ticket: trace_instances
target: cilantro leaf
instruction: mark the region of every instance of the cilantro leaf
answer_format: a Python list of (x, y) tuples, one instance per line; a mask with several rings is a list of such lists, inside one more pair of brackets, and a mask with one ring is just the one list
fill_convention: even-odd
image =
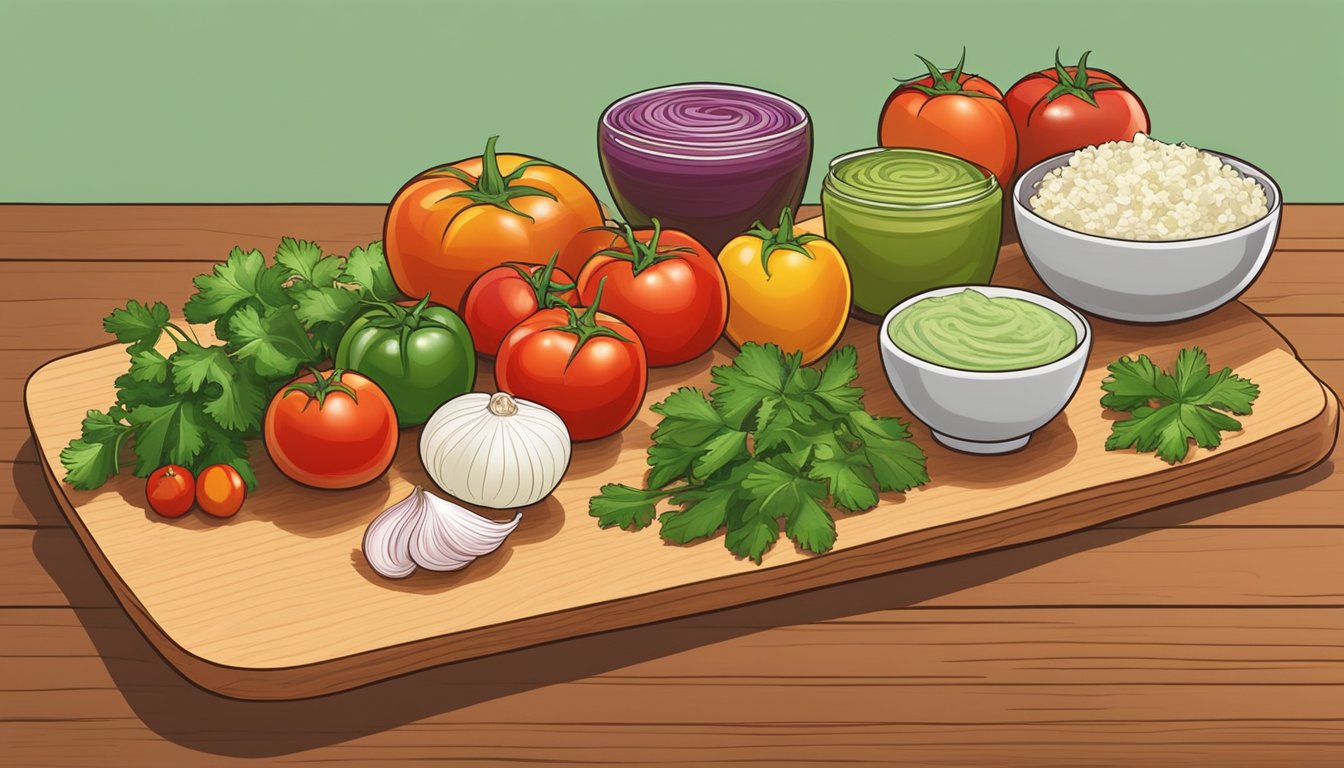
[(90, 490), (103, 484), (107, 479), (120, 471), (120, 453), (124, 440), (131, 431), (131, 427), (121, 422), (121, 410), (114, 408), (112, 412), (106, 413), (90, 409), (82, 423), (81, 438), (73, 441), (60, 453), (60, 461), (67, 471), (65, 481), (80, 490)]
[(285, 268), (285, 281), (297, 278), (312, 286), (331, 287), (344, 270), (345, 262), (344, 258), (333, 256), (324, 257), (320, 246), (313, 242), (286, 236), (282, 238), (274, 257), (275, 262)]
[(141, 405), (165, 402), (173, 398), (174, 394), (173, 387), (166, 382), (166, 375), (164, 381), (142, 380), (132, 371), (118, 377), (114, 382), (117, 389), (116, 403), (125, 408), (134, 408)]
[(1188, 455), (1190, 441), (1203, 448), (1217, 448), (1222, 442), (1222, 432), (1241, 430), (1241, 423), (1221, 411), (1229, 411), (1241, 415), (1250, 414), (1253, 401), (1259, 396), (1259, 386), (1234, 374), (1228, 367), (1212, 375), (1206, 353), (1199, 347), (1181, 349), (1177, 356), (1173, 374), (1167, 374), (1143, 354), (1136, 360), (1121, 358), (1107, 367), (1111, 375), (1101, 383), (1105, 393), (1100, 403), (1107, 408), (1129, 411), (1131, 418), (1114, 422), (1105, 444), (1107, 450), (1135, 449), (1140, 452), (1153, 452), (1169, 464), (1180, 462)]
[(306, 331), (292, 309), (278, 309), (263, 315), (254, 308), (249, 306), (241, 309), (232, 318), (230, 324), (234, 341), (237, 345), (236, 354), (241, 359), (252, 361), (261, 376), (280, 376), (292, 374), (300, 365), (316, 361), (317, 353)]
[(131, 365), (128, 372), (131, 378), (138, 382), (147, 383), (165, 383), (169, 374), (168, 360), (154, 348), (138, 349), (131, 353)]
[(749, 342), (742, 346), (741, 350), (731, 365), (717, 366), (711, 370), (711, 378), (717, 386), (713, 396), (713, 405), (728, 425), (735, 429), (741, 429), (753, 413), (760, 409), (768, 415), (779, 403), (784, 377), (780, 348), (773, 344), (762, 345)]
[(834, 438), (818, 443), (815, 449), (815, 458), (808, 473), (809, 478), (827, 483), (829, 492), (837, 508), (851, 512), (870, 509), (878, 503), (878, 483), (872, 467), (868, 463), (863, 451), (848, 451)]
[(651, 468), (647, 478), (647, 486), (651, 489), (661, 488), (680, 478), (686, 477), (701, 451), (676, 445), (654, 444), (648, 449), (647, 462)]
[(215, 265), (211, 273), (197, 276), (193, 281), (198, 290), (189, 299), (184, 308), (184, 317), (191, 323), (207, 323), (220, 319), (245, 300), (258, 298), (258, 285), (266, 268), (264, 255), (258, 250), (244, 251), (236, 246), (225, 261)]
[(356, 247), (350, 252), (339, 279), (341, 283), (355, 284), (360, 287), (360, 294), (362, 298), (386, 301), (394, 301), (402, 297), (393, 279), (385, 257), (382, 242), (376, 241), (365, 247)]
[(802, 547), (819, 553), (829, 550), (834, 541), (833, 526), (829, 538), (818, 529), (816, 517), (818, 513), (827, 520), (828, 527), (834, 525), (818, 502), (826, 497), (826, 489), (820, 483), (758, 460), (742, 482), (742, 491), (752, 499), (740, 516), (744, 534), (735, 536), (731, 525), (725, 542), (730, 550), (759, 564), (763, 553), (779, 536), (777, 519), (785, 518), (791, 531), (789, 535)]
[(222, 346), (205, 347), (189, 342), (183, 342), (180, 350), (171, 357), (174, 385), (178, 393), (199, 392), (210, 383), (218, 395), (205, 397), (202, 409), (225, 429), (247, 431), (259, 427), (266, 403), (261, 383), (246, 372), (238, 368)]
[(899, 419), (892, 417), (875, 417), (861, 410), (849, 413), (846, 424), (863, 444), (863, 456), (874, 472), (880, 491), (905, 491), (928, 482), (925, 453), (909, 437), (909, 431)]
[(115, 336), (119, 342), (131, 344), (134, 351), (152, 348), (157, 342), (169, 323), (170, 314), (167, 306), (162, 301), (147, 306), (135, 300), (130, 300), (125, 307), (116, 309), (103, 320), (104, 329)]
[(672, 499), (674, 503), (690, 505), (683, 509), (664, 512), (659, 519), (660, 525), (660, 535), (663, 539), (680, 544), (711, 536), (726, 524), (728, 510), (736, 501), (735, 487), (722, 483), (709, 488), (682, 493)]
[(813, 393), (816, 399), (829, 409), (832, 416), (839, 416), (862, 408), (863, 389), (852, 384), (858, 378), (857, 359), (857, 350), (852, 346), (847, 346), (833, 352), (828, 359)]
[(833, 548), (837, 537), (833, 517), (811, 496), (803, 496), (800, 504), (786, 520), (785, 534), (802, 549), (819, 554), (823, 554)]
[(729, 464), (749, 457), (746, 444), (747, 432), (734, 430), (721, 433), (706, 443), (702, 454), (693, 463), (691, 474), (692, 479), (702, 479), (711, 475)]
[(136, 429), (134, 447), (137, 458), (135, 474), (141, 477), (147, 476), (156, 469), (166, 464), (190, 465), (205, 446), (204, 439), (206, 431), (203, 425), (204, 418), (196, 401), (179, 395), (176, 400), (160, 405), (141, 405), (128, 412), (127, 421)]
[(663, 401), (651, 406), (651, 410), (663, 417), (652, 436), (655, 443), (661, 445), (674, 445), (690, 447), (699, 447), (716, 434), (726, 428), (724, 420), (700, 389), (689, 387), (683, 387), (673, 392)]
[(649, 525), (656, 515), (656, 502), (669, 494), (660, 490), (642, 490), (619, 484), (608, 484), (601, 487), (599, 496), (594, 496), (589, 503), (589, 515), (598, 519), (599, 527), (606, 528), (614, 526), (630, 530), (638, 530)]

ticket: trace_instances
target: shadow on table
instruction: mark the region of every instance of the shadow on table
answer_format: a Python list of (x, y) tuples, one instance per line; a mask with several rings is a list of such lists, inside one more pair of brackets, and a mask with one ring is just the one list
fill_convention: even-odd
[[(911, 605), (993, 581), (1093, 547), (1110, 545), (1141, 535), (1146, 528), (1095, 528), (1085, 537), (1070, 535), (952, 560), (785, 597), (681, 619), (558, 642), (434, 668), (349, 691), (313, 699), (284, 702), (250, 702), (221, 697), (191, 684), (162, 659), (124, 613), (69, 529), (38, 529), (33, 544), (37, 558), (67, 597), (121, 693), (140, 719), (163, 738), (201, 752), (244, 757), (278, 756), (351, 740), (433, 716), (554, 684), (577, 680), (775, 627), (819, 622)], [(1311, 486), (1331, 476), (1334, 466), (1328, 461), (1303, 474), (1163, 508), (1162, 523), (1176, 525)], [(62, 519), (40, 473), (17, 471), (14, 478), (22, 501), (41, 519)]]

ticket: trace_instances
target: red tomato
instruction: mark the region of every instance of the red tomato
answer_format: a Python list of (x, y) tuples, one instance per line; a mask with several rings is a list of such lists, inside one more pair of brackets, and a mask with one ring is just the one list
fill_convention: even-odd
[(246, 496), (246, 489), (243, 479), (237, 470), (231, 466), (223, 464), (210, 465), (202, 470), (196, 484), (196, 500), (202, 510), (213, 516), (221, 518), (231, 517), (239, 511)]
[(962, 73), (965, 55), (963, 50), (962, 59), (952, 72), (940, 72), (935, 65), (920, 56), (931, 74), (919, 79), (904, 83), (894, 90), (883, 107), (877, 136), (880, 145), (890, 147), (912, 147), (944, 152), (967, 160), (992, 172), (1003, 186), (1010, 183), (1017, 160), (1018, 147), (1015, 129), (998, 88), (984, 78)]
[(1106, 71), (1086, 68), (1089, 51), (1083, 54), (1077, 66), (1063, 67), (1056, 53), (1056, 68), (1026, 75), (1009, 89), (1004, 100), (1017, 131), (1019, 142), (1019, 172), (1025, 171), (1043, 160), (1088, 146), (1113, 141), (1129, 141), (1139, 132), (1149, 133), (1151, 126), (1144, 104), (1116, 77)]
[(507, 263), (484, 272), (472, 283), (463, 301), (460, 314), (469, 328), (477, 353), (494, 357), (505, 335), (516, 325), (539, 310), (557, 306), (556, 298), (571, 304), (578, 303), (574, 280), (566, 271), (555, 269), (555, 257), (546, 265)]
[(490, 138), (482, 156), (426, 170), (401, 187), (389, 206), (384, 226), (384, 239), (388, 265), (401, 292), (418, 297), (430, 293), (434, 302), (451, 307), (458, 307), (470, 283), (486, 270), (513, 259), (539, 264), (561, 249), (581, 230), (603, 224), (598, 200), (581, 180), (561, 167), (522, 155), (495, 153), (496, 137)]
[(180, 517), (190, 509), (195, 499), (195, 481), (189, 470), (179, 465), (167, 465), (154, 471), (148, 478), (146, 484), (146, 496), (151, 508), (161, 516), (172, 518)]
[(317, 488), (337, 489), (350, 488), (370, 482), (385, 473), (395, 456), (398, 443), (397, 414), (387, 395), (371, 380), (359, 374), (338, 369), (325, 375), (314, 372), (296, 379), (276, 394), (265, 412), (264, 443), (270, 457), (280, 471), (294, 481)]
[(647, 383), (647, 358), (638, 334), (620, 319), (598, 312), (596, 301), (580, 315), (571, 307), (542, 310), (513, 328), (501, 344), (495, 366), (497, 389), (541, 404), (556, 412), (564, 420), (573, 440), (592, 440), (613, 434), (625, 427), (635, 416), (643, 402)]
[(589, 305), (595, 303), (599, 285), (607, 284), (603, 310), (620, 318), (634, 328), (645, 347), (650, 367), (681, 364), (706, 352), (723, 333), (727, 318), (727, 292), (724, 275), (715, 257), (690, 235), (677, 230), (662, 230), (656, 217), (652, 229), (633, 230), (625, 224), (623, 232), (612, 230), (611, 242), (593, 255), (578, 276), (579, 299)]

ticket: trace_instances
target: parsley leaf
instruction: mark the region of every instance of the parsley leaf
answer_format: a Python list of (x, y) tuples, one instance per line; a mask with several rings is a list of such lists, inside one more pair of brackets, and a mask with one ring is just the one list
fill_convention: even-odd
[(216, 265), (211, 273), (198, 276), (192, 281), (198, 290), (188, 301), (184, 308), (184, 317), (191, 323), (207, 323), (223, 318), (239, 305), (251, 299), (258, 299), (260, 295), (260, 286), (267, 271), (263, 254), (259, 250), (244, 251), (236, 246), (225, 261)]
[(274, 256), (275, 262), (286, 268), (286, 281), (297, 278), (312, 286), (331, 286), (344, 270), (345, 259), (337, 257), (324, 257), (320, 246), (313, 242), (283, 236)]
[(204, 399), (203, 410), (226, 430), (248, 431), (259, 427), (267, 400), (261, 384), (245, 370), (238, 368), (222, 346), (205, 347), (186, 341), (180, 343), (180, 350), (170, 358), (175, 388), (180, 393), (199, 392), (208, 385), (215, 385), (211, 389), (217, 393)]
[(1221, 432), (1241, 430), (1241, 423), (1221, 411), (1242, 415), (1250, 414), (1252, 404), (1259, 394), (1259, 387), (1249, 380), (1236, 376), (1229, 367), (1212, 374), (1205, 351), (1195, 346), (1178, 352), (1173, 374), (1166, 373), (1143, 354), (1138, 359), (1122, 358), (1108, 365), (1109, 376), (1101, 384), (1106, 394), (1100, 399), (1103, 407), (1130, 412), (1130, 418), (1114, 422), (1105, 446), (1108, 451), (1134, 448), (1140, 452), (1153, 452), (1169, 464), (1180, 462), (1188, 455), (1190, 441), (1203, 448), (1217, 448), (1222, 442)]
[(718, 366), (711, 370), (711, 378), (717, 386), (713, 396), (713, 405), (726, 423), (736, 429), (742, 428), (752, 414), (759, 408), (769, 413), (778, 404), (783, 385), (784, 373), (780, 360), (781, 351), (776, 345), (745, 344), (731, 366)]
[(690, 504), (683, 509), (666, 512), (660, 517), (660, 535), (663, 539), (681, 544), (711, 536), (726, 524), (729, 508), (738, 503), (736, 489), (725, 484), (688, 491), (673, 497), (673, 503)]
[(317, 351), (303, 326), (291, 308), (280, 309), (264, 314), (249, 306), (241, 309), (231, 319), (232, 340), (237, 344), (236, 353), (239, 358), (252, 361), (261, 376), (286, 376), (295, 372), (300, 365), (317, 361)]
[(205, 446), (205, 418), (197, 401), (179, 395), (175, 401), (157, 405), (141, 405), (128, 412), (126, 419), (136, 431), (134, 449), (137, 459), (135, 476), (145, 477), (164, 464), (190, 465)]
[(131, 378), (138, 382), (149, 383), (165, 383), (169, 373), (168, 360), (163, 355), (153, 348), (135, 350), (131, 355), (131, 366), (128, 372)]

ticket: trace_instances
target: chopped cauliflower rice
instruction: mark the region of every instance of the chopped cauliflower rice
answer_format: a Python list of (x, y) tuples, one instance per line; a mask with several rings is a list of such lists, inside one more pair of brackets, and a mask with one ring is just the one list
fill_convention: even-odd
[(1237, 229), (1268, 215), (1266, 192), (1256, 180), (1243, 176), (1216, 156), (1186, 145), (1168, 144), (1138, 133), (1133, 141), (1111, 142), (1075, 151), (1068, 164), (1045, 175), (1029, 202), (1035, 213), (1060, 226), (1082, 233), (1129, 240), (1180, 240), (1209, 236)]

